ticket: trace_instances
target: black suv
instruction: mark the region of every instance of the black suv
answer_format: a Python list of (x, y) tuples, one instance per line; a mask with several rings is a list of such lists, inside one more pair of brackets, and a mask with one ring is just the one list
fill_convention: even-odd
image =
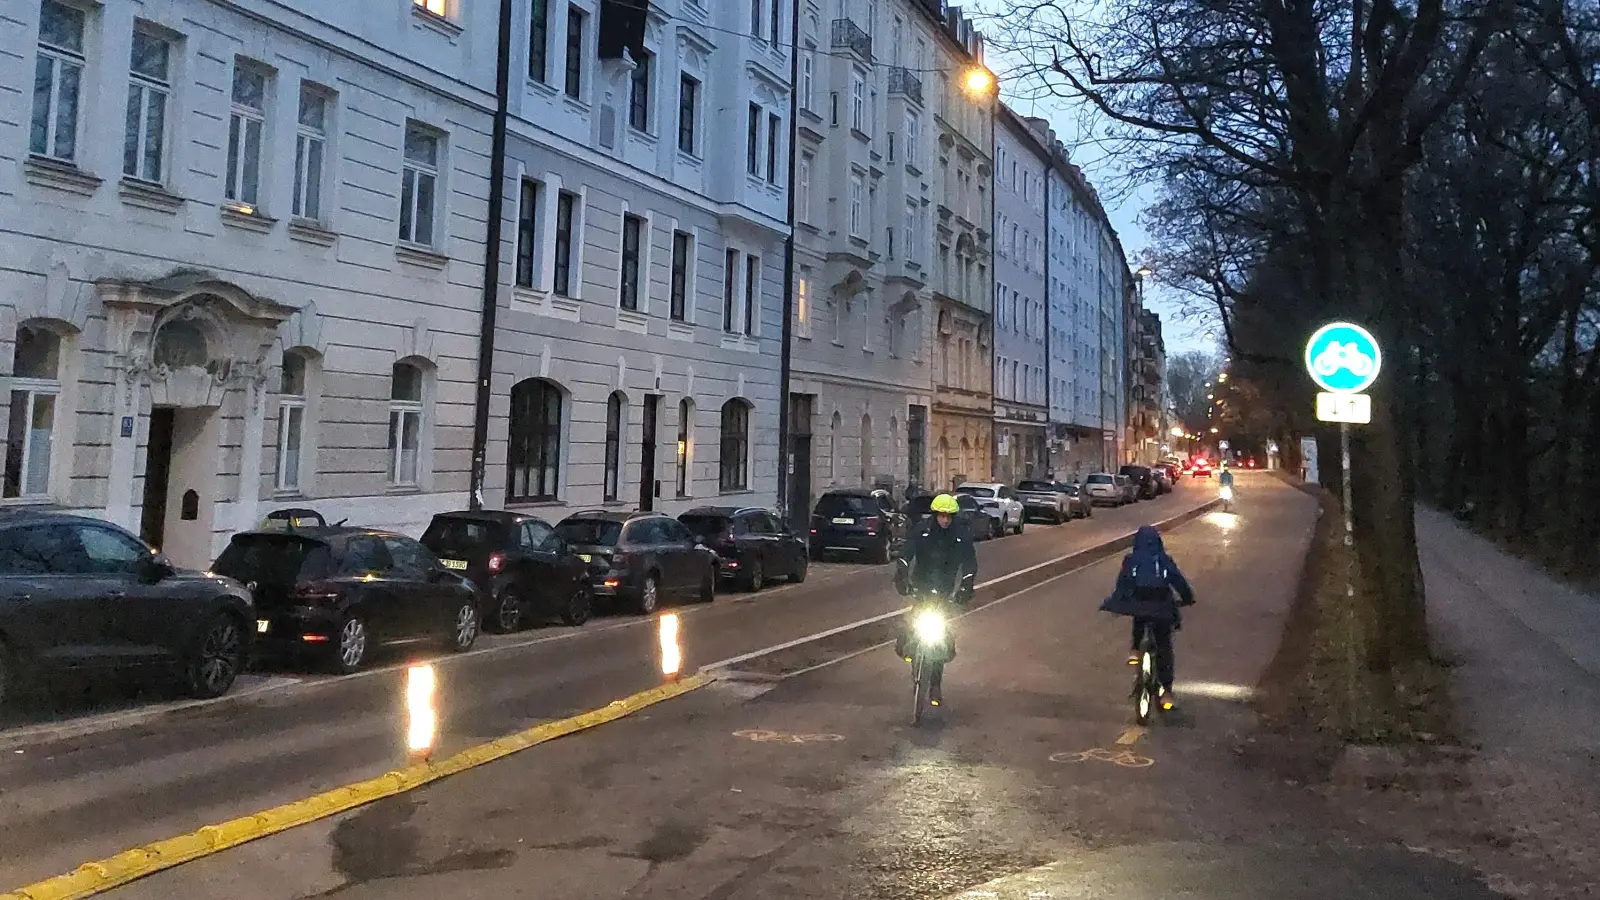
[(508, 633), (537, 622), (559, 619), (563, 624), (577, 626), (587, 621), (592, 613), (594, 595), (587, 562), (567, 546), (550, 524), (537, 517), (508, 511), (482, 510), (435, 514), (420, 542), (439, 557), (445, 567), (459, 572), (475, 583), (485, 597), (484, 622), (489, 630)]
[(706, 603), (714, 600), (716, 580), (716, 557), (678, 520), (661, 513), (590, 510), (572, 514), (555, 526), (555, 533), (588, 563), (590, 577), (596, 596), (624, 602), (643, 614), (653, 614), (663, 597), (692, 597)]
[(0, 702), (20, 682), (68, 674), (107, 675), (142, 669), (180, 676), (189, 694), (209, 698), (226, 694), (247, 662), (256, 617), (249, 595), (239, 583), (217, 575), (177, 569), (126, 530), (100, 519), (34, 511), (0, 513)]
[(775, 513), (762, 508), (716, 507), (707, 506), (693, 509), (679, 515), (678, 519), (717, 556), (719, 576), (724, 580), (737, 582), (750, 591), (760, 591), (770, 577), (783, 577), (792, 582), (804, 582), (808, 567), (807, 543), (784, 525)]
[(1131, 464), (1122, 466), (1119, 470), (1119, 474), (1126, 476), (1135, 484), (1139, 499), (1153, 499), (1161, 492), (1155, 475), (1149, 467)]
[(864, 557), (872, 563), (886, 563), (899, 548), (905, 533), (905, 517), (894, 510), (892, 500), (886, 492), (863, 489), (829, 490), (819, 498), (813, 509), (810, 527), (810, 552), (813, 560), (820, 560), (829, 552), (841, 551)]

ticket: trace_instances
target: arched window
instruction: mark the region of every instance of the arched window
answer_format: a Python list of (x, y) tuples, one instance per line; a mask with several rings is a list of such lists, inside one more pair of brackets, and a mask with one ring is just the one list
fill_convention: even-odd
[(603, 499), (608, 502), (616, 500), (619, 494), (621, 463), (621, 440), (626, 402), (625, 396), (620, 392), (612, 392), (607, 401), (606, 428), (605, 437)]
[(837, 410), (832, 413), (830, 422), (829, 445), (829, 465), (828, 476), (831, 484), (836, 485), (838, 476), (839, 454), (838, 446), (842, 422), (841, 414)]
[(155, 337), (153, 349), (153, 363), (171, 368), (193, 367), (205, 367), (209, 359), (208, 346), (203, 332), (197, 324), (181, 319), (173, 319), (162, 325)]
[(682, 498), (691, 496), (691, 480), (690, 476), (693, 447), (693, 424), (695, 407), (692, 400), (685, 398), (680, 401), (677, 445), (676, 472), (677, 496)]
[(301, 487), (302, 456), (306, 433), (306, 417), (308, 371), (307, 358), (299, 353), (287, 350), (282, 359), (278, 404), (277, 462), (275, 486), (278, 491), (294, 491)]
[(42, 327), (23, 325), (16, 330), (13, 373), (11, 378), (8, 439), (4, 475), (4, 497), (41, 496), (49, 493), (53, 439), (56, 426), (56, 411), (60, 393), (61, 343), (56, 334)]
[(719, 489), (724, 492), (747, 490), (749, 481), (749, 404), (741, 398), (732, 398), (724, 404), (721, 411), (720, 436), (721, 445)]
[(874, 457), (873, 440), (873, 422), (870, 414), (863, 414), (860, 425), (860, 483), (864, 486), (871, 484)]
[(420, 447), (423, 424), (423, 373), (421, 368), (411, 363), (397, 362), (392, 369), (388, 449), (390, 458), (389, 473), (391, 484), (413, 486), (418, 483)]
[(534, 377), (518, 383), (512, 388), (509, 421), (507, 503), (556, 499), (560, 466), (562, 395), (556, 384)]

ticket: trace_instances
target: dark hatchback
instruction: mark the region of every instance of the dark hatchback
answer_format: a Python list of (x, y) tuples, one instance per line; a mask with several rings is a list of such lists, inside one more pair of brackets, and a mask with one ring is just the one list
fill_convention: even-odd
[(224, 577), (176, 568), (132, 534), (104, 520), (53, 513), (16, 511), (0, 514), (0, 705), (12, 689), (37, 681), (46, 685), (53, 676), (83, 675), (92, 676), (141, 672), (179, 677), (188, 693), (206, 699), (227, 693), (248, 660), (251, 624), (256, 620), (250, 597), (241, 585)]
[(812, 560), (821, 560), (829, 552), (844, 552), (877, 563), (886, 563), (898, 549), (905, 533), (905, 517), (894, 510), (892, 501), (886, 493), (862, 489), (828, 491), (819, 498), (812, 511), (809, 539), (810, 552)]
[[(976, 498), (968, 494), (955, 494), (960, 510), (953, 518), (953, 524), (962, 528), (975, 541), (983, 541), (994, 537), (991, 519), (981, 506)], [(905, 515), (908, 521), (907, 534), (913, 533), (923, 521), (931, 516), (931, 504), (935, 495), (927, 494), (912, 498), (905, 505)]]
[(760, 508), (720, 507), (699, 507), (677, 516), (693, 535), (717, 556), (719, 578), (740, 584), (749, 591), (759, 591), (772, 577), (782, 577), (793, 583), (804, 582), (808, 568), (808, 549), (805, 540), (791, 531), (773, 512)]
[(621, 602), (644, 614), (652, 614), (664, 598), (691, 598), (710, 603), (715, 597), (716, 558), (680, 521), (661, 513), (592, 510), (575, 513), (555, 526), (555, 532), (589, 565), (589, 574), (596, 596)]
[(256, 601), (256, 645), (266, 657), (316, 656), (342, 674), (359, 670), (377, 645), (430, 641), (457, 652), (471, 648), (479, 634), (479, 591), (466, 577), (447, 568), (422, 544), (405, 536), (366, 528), (332, 526), (237, 533), (211, 569), (246, 584)]
[(535, 623), (557, 619), (567, 625), (581, 625), (591, 617), (594, 595), (587, 562), (541, 518), (507, 511), (481, 510), (435, 514), (420, 542), (437, 556), (444, 566), (465, 576), (479, 588), (484, 598), (483, 618), (487, 629), (505, 634)]
[(1131, 464), (1122, 466), (1119, 470), (1119, 474), (1126, 476), (1134, 483), (1138, 499), (1154, 499), (1160, 492), (1156, 477), (1149, 467)]

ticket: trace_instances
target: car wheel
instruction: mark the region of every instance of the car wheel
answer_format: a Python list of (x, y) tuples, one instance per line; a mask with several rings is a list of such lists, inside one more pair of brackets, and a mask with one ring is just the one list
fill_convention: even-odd
[(494, 597), (494, 614), (486, 623), (492, 631), (499, 633), (512, 633), (521, 629), (523, 618), (523, 605), (514, 584), (506, 583), (499, 588)]
[(716, 574), (714, 569), (707, 572), (703, 578), (698, 595), (698, 602), (703, 603), (710, 603), (714, 602), (716, 585)]
[(238, 621), (230, 615), (220, 615), (207, 624), (186, 666), (185, 676), (186, 688), (192, 696), (207, 699), (221, 696), (230, 690), (244, 662), (243, 639)]
[(370, 640), (370, 634), (366, 622), (360, 615), (348, 614), (341, 623), (335, 642), (333, 663), (339, 674), (350, 674), (360, 669), (367, 656)]
[(1015, 525), (1014, 534), (1017, 535), (1023, 535), (1025, 528), (1025, 521), (1023, 518), (1019, 517)]
[(569, 626), (580, 626), (587, 622), (593, 612), (593, 594), (592, 587), (586, 583), (582, 583), (575, 586), (565, 606), (559, 615), (562, 623)]
[(807, 557), (801, 557), (798, 562), (794, 571), (790, 575), (788, 580), (792, 583), (802, 583), (807, 579), (809, 563)]
[(753, 593), (761, 591), (765, 585), (765, 579), (762, 560), (759, 555), (752, 557), (746, 570), (745, 585), (746, 590)]
[(653, 614), (656, 610), (659, 602), (659, 588), (658, 577), (654, 572), (647, 574), (639, 591), (636, 604), (638, 612), (645, 615)]
[(449, 640), (449, 649), (454, 652), (463, 652), (470, 649), (474, 644), (480, 631), (480, 616), (476, 602), (468, 598), (459, 606), (453, 619), (451, 636)]

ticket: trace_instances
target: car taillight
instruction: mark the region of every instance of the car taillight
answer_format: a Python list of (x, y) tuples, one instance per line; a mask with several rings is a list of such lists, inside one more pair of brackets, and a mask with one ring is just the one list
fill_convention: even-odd
[(492, 574), (497, 574), (503, 570), (505, 559), (504, 554), (496, 552), (491, 554), (488, 558), (488, 571)]

